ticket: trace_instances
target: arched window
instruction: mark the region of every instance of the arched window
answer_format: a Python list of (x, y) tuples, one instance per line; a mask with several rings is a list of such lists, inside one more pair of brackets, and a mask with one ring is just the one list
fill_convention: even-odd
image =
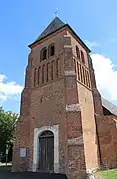
[(38, 137), (54, 137), (54, 135), (52, 131), (47, 130), (47, 131), (42, 132), (40, 136)]
[(47, 48), (45, 46), (41, 51), (40, 57), (40, 61), (42, 61), (46, 59), (47, 59)]
[(78, 46), (76, 46), (76, 52), (77, 58), (81, 59), (80, 58), (80, 52)]
[(84, 64), (85, 64), (84, 54), (81, 50), (81, 59)]
[(48, 53), (49, 51), (49, 57), (55, 55), (55, 48), (54, 44), (51, 44), (49, 47)]

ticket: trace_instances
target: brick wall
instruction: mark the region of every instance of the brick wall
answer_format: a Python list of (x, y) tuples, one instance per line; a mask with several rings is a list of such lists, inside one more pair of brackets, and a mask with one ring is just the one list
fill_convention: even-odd
[[(60, 158), (59, 164), (61, 173), (65, 173), (67, 160), (66, 158), (67, 144), (66, 146), (67, 141), (66, 122), (66, 115), (65, 111), (66, 107), (65, 103), (64, 86), (64, 76), (63, 78), (64, 70), (64, 59), (63, 54), (64, 48), (64, 36), (65, 32), (64, 31), (52, 36), (52, 38), (42, 42), (42, 43), (32, 49), (28, 60), (28, 64), (26, 70), (25, 88), (22, 93), (21, 100), (20, 121), (17, 126), (16, 139), (14, 146), (13, 163), (13, 171), (22, 170), (31, 170), (33, 165), (34, 132), (34, 128), (39, 128), (43, 126), (51, 126), (55, 124), (59, 125), (59, 152)], [(47, 83), (44, 79), (44, 84), (40, 83), (39, 85), (34, 86), (34, 69), (47, 62), (55, 61), (59, 58), (60, 59), (58, 67), (58, 76), (57, 78), (54, 70), (53, 80), (49, 79)], [(52, 57), (40, 63), (40, 52), (43, 47), (48, 47), (51, 43), (55, 43), (55, 55)], [(20, 148), (26, 148), (28, 152), (26, 158), (20, 158)], [(49, 74), (50, 76), (51, 70), (49, 66)], [(45, 70), (44, 75), (46, 79), (46, 70)]]
[[(30, 133), (30, 126), (29, 119), (26, 120), (22, 122), (21, 121), (17, 123), (16, 138), (14, 145), (13, 152), (13, 156), (12, 171), (22, 171), (27, 170), (29, 166), (28, 167), (29, 163), (28, 161), (29, 149), (29, 143), (30, 137), (29, 139)], [(20, 155), (20, 149), (22, 148), (26, 148), (26, 156), (25, 158), (21, 158)]]
[[(78, 68), (76, 72), (77, 74), (77, 84), (79, 103), (81, 111), (81, 117), (82, 129), (84, 145), (84, 152), (86, 165), (86, 169), (95, 168), (99, 167), (98, 166), (98, 161), (97, 152), (98, 148), (96, 138), (96, 130), (94, 113), (94, 106), (93, 95), (92, 86), (90, 85), (86, 85), (88, 84), (84, 82), (87, 80), (86, 78), (85, 80), (86, 74), (83, 76), (84, 80), (82, 82), (81, 79), (81, 74), (80, 77), (79, 79), (78, 74), (79, 76), (78, 70)], [(80, 64), (81, 64), (85, 71), (85, 68), (90, 75), (91, 73), (91, 71), (89, 65), (88, 57), (88, 53), (84, 47), (80, 45), (79, 41), (74, 38), (72, 38), (73, 55), (76, 60)], [(83, 64), (81, 59), (77, 58), (76, 57), (76, 45), (78, 46), (79, 50), (83, 52), (84, 54), (85, 64)], [(91, 78), (89, 75), (88, 80), (88, 83), (91, 83)], [(83, 71), (79, 71), (82, 72), (83, 75)]]
[[(108, 115), (104, 116), (103, 111), (102, 103), (101, 98), (101, 96), (98, 90), (97, 89), (95, 77), (94, 71), (91, 58), (89, 56), (89, 64), (91, 75), (91, 80), (93, 95), (94, 106), (95, 116), (96, 131), (97, 135), (98, 153), (98, 159), (99, 167), (101, 168), (105, 167), (106, 168), (112, 168), (117, 167), (117, 141), (116, 137), (117, 135), (116, 122), (114, 121), (117, 119), (116, 117), (112, 115)], [(113, 120), (114, 117), (115, 120)]]
[(109, 116), (104, 116), (104, 118), (97, 121), (99, 134), (99, 139), (101, 152), (102, 166), (103, 167), (108, 168), (112, 168), (117, 167), (117, 127), (116, 123), (114, 119), (116, 119), (117, 121), (117, 118), (115, 116), (111, 115)]
[[(66, 173), (70, 179), (75, 179), (79, 177), (85, 177), (86, 169), (92, 168), (96, 168), (98, 165), (98, 161), (97, 157), (98, 153), (97, 148), (97, 143), (95, 121), (94, 115), (95, 111), (93, 97), (93, 89), (91, 83), (92, 79), (90, 79), (89, 75), (91, 72), (89, 66), (88, 58), (86, 49), (77, 41), (75, 39), (65, 28), (53, 34), (40, 42), (31, 49), (31, 53), (29, 54), (28, 63), (26, 70), (26, 74), (25, 87), (22, 93), (21, 100), (20, 121), (18, 125), (17, 124), (16, 141), (14, 146), (13, 165), (13, 170), (32, 170), (33, 163), (34, 141), (34, 129), (39, 128), (45, 126), (52, 126), (57, 124), (59, 127), (59, 173)], [(90, 85), (85, 84), (86, 79), (82, 83), (78, 78), (78, 72), (75, 68), (74, 59), (80, 63), (81, 63), (83, 68), (88, 71), (88, 82)], [(40, 55), (41, 49), (45, 47), (48, 49), (49, 45), (55, 43), (55, 55), (46, 59), (40, 63)], [(75, 48), (78, 44), (79, 49), (83, 51), (85, 60), (85, 64), (82, 64), (78, 58), (77, 60)], [(27, 148), (27, 155), (24, 159), (20, 158), (19, 154), (21, 146)], [(54, 64), (53, 79), (51, 79), (51, 66), (52, 62)], [(44, 83), (42, 83), (42, 72), (44, 69)], [(58, 73), (56, 74), (57, 69), (55, 65), (58, 59)], [(48, 70), (46, 69), (48, 64)], [(48, 75), (48, 81), (47, 78), (47, 73)]]

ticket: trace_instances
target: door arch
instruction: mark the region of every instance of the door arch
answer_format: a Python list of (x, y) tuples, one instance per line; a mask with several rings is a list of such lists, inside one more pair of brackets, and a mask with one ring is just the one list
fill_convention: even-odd
[(40, 171), (49, 172), (53, 172), (54, 170), (54, 135), (52, 131), (46, 130), (47, 131), (43, 131), (39, 136), (39, 169)]

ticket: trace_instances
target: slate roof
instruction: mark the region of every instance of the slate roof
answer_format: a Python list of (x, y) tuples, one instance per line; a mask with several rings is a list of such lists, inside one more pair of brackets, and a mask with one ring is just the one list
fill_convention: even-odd
[(84, 48), (88, 50), (88, 52), (92, 52), (90, 50), (85, 44), (79, 37), (71, 27), (67, 24), (66, 24), (63, 22), (57, 17), (55, 17), (52, 21), (47, 27), (35, 41), (31, 44), (28, 46), (30, 47), (34, 44), (46, 37), (55, 32), (59, 30), (64, 27), (68, 27), (79, 40), (79, 43), (84, 46)]
[(40, 35), (36, 40), (35, 42), (38, 41), (44, 37), (59, 29), (65, 25), (65, 23), (61, 21), (58, 17), (55, 17), (53, 20), (47, 27)]
[(116, 116), (117, 116), (117, 106), (116, 106), (109, 101), (102, 97), (101, 100), (102, 98), (102, 106), (109, 110), (110, 112)]

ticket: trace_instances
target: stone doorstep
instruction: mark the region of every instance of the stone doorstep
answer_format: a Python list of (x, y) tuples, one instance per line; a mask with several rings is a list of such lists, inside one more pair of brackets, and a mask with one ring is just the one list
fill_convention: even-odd
[(100, 169), (98, 168), (91, 168), (93, 169), (88, 169), (86, 170), (87, 178), (88, 179), (95, 179), (94, 173)]

